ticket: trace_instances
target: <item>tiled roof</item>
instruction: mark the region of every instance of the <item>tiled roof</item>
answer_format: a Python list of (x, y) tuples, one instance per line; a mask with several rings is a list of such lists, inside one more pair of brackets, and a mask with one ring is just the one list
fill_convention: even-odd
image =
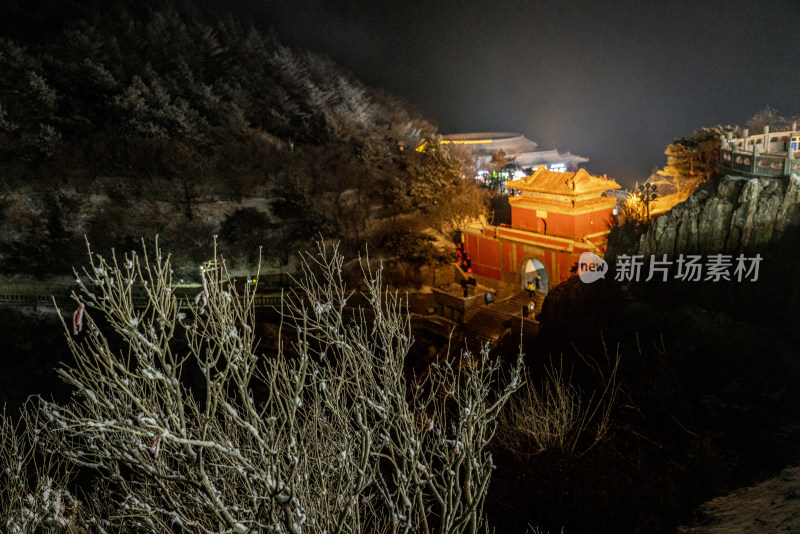
[(572, 164), (576, 166), (579, 164), (588, 162), (588, 158), (571, 154), (570, 152), (560, 153), (555, 149), (551, 150), (547, 150), (528, 152), (517, 154), (514, 158), (514, 162), (523, 167), (528, 167), (546, 165), (550, 165), (556, 163)]
[(482, 133), (449, 134), (442, 136), (442, 144), (448, 144), (465, 145), (472, 151), (479, 154), (491, 154), (501, 149), (509, 156), (525, 152), (534, 151), (538, 144), (528, 139), (524, 135), (517, 133)]
[(561, 172), (551, 171), (541, 168), (531, 175), (508, 183), (505, 188), (523, 191), (546, 193), (561, 195), (572, 196), (595, 192), (600, 193), (608, 190), (617, 189), (621, 187), (615, 180), (593, 176), (583, 169), (574, 172)]

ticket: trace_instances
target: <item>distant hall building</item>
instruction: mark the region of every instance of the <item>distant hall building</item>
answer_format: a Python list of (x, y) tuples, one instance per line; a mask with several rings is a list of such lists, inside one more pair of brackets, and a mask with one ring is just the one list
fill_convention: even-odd
[(588, 158), (583, 157), (567, 152), (563, 153), (556, 150), (537, 150), (538, 145), (521, 134), (508, 132), (485, 132), (483, 133), (470, 133), (450, 134), (442, 136), (441, 143), (444, 146), (450, 145), (462, 147), (474, 154), (479, 169), (485, 169), (489, 167), (493, 155), (501, 151), (512, 162), (501, 177), (501, 188), (507, 179), (513, 179), (516, 169), (516, 175), (521, 176), (532, 173), (540, 168), (558, 171), (577, 171), (580, 165), (588, 162)]
[(509, 158), (520, 154), (534, 152), (538, 145), (521, 134), (505, 132), (500, 133), (494, 132), (484, 132), (482, 133), (463, 133), (442, 135), (441, 145), (461, 145), (467, 148), (477, 156), (480, 162), (488, 162), (493, 154), (501, 149)]
[(539, 274), (540, 290), (545, 291), (568, 278), (582, 252), (593, 252), (601, 256), (605, 253), (610, 219), (617, 199), (604, 192), (619, 189), (620, 185), (614, 180), (594, 176), (582, 169), (575, 172), (557, 172), (541, 168), (531, 175), (508, 183), (506, 187), (521, 193), (508, 199), (511, 206), (511, 224), (507, 226), (472, 226), (463, 232), (464, 247), (472, 259), (472, 271), (476, 275), (508, 284), (516, 284), (523, 288)]

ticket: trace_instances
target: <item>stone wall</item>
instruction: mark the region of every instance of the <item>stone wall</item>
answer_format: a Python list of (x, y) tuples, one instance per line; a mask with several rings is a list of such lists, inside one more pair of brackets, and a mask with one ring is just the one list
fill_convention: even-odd
[(667, 255), (673, 257), (679, 254), (734, 253), (754, 250), (779, 239), (789, 228), (800, 226), (800, 176), (793, 175), (787, 179), (769, 178), (746, 178), (734, 176), (726, 176), (717, 182), (705, 184), (686, 200), (655, 220), (640, 240), (638, 253), (645, 255)]

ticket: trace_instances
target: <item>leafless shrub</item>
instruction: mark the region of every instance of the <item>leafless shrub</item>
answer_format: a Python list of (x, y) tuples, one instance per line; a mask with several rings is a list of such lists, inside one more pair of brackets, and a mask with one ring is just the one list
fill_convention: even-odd
[(26, 406), (21, 411), (21, 415), (16, 421), (3, 409), (0, 413), (0, 531), (12, 534), (25, 534), (37, 532), (64, 532), (75, 525), (75, 520), (78, 509), (78, 502), (66, 488), (69, 472), (64, 463), (47, 449), (48, 441), (42, 434), (35, 407)]
[[(587, 400), (573, 383), (570, 375), (565, 375), (561, 364), (557, 367), (550, 365), (540, 384), (536, 384), (526, 368), (524, 373), (525, 383), (500, 415), (498, 435), (501, 443), (510, 450), (519, 455), (542, 452), (547, 450), (556, 449), (570, 453), (583, 453), (605, 438), (609, 429), (610, 414), (619, 390), (616, 376), (619, 364), (619, 355), (611, 364), (607, 377), (596, 360), (583, 359), (595, 371), (602, 389)], [(579, 451), (579, 444), (586, 448)]]
[[(63, 379), (76, 388), (76, 401), (66, 406), (43, 401), (40, 408), (54, 429), (65, 437), (58, 450), (72, 463), (102, 472), (109, 481), (108, 497), (91, 501), (86, 519), (104, 531), (279, 532), (477, 532), (482, 524), (482, 508), (493, 466), (486, 447), (494, 434), (498, 412), (519, 385), (520, 362), (512, 369), (508, 384), (501, 390), (495, 382), (500, 367), (483, 352), (478, 368), (458, 369), (446, 364), (432, 368), (425, 383), (410, 385), (403, 372), (403, 360), (413, 342), (408, 317), (399, 298), (383, 292), (380, 273), (365, 272), (369, 309), (349, 308), (350, 294), (341, 279), (342, 256), (320, 245), (318, 255), (307, 258), (296, 292), (285, 299), (283, 330), (291, 332), (292, 343), (282, 338), (278, 352), (267, 357), (255, 354), (253, 291), (248, 286), (242, 295), (225, 280), (224, 270), (204, 273), (204, 291), (192, 302), (181, 302), (174, 294), (169, 259), (159, 253), (106, 258), (92, 253), (78, 299), (85, 308), (82, 334), (68, 336), (77, 365), (60, 370)], [(183, 377), (190, 365), (200, 371), (202, 386), (190, 390)], [(121, 337), (123, 349), (114, 351), (108, 335)], [(136, 302), (134, 289), (145, 296), (144, 306)], [(76, 324), (66, 327), (71, 335), (80, 330), (76, 315)]]
[(619, 225), (630, 224), (645, 224), (647, 221), (647, 213), (646, 204), (635, 195), (631, 195), (622, 202), (619, 214), (617, 217)]

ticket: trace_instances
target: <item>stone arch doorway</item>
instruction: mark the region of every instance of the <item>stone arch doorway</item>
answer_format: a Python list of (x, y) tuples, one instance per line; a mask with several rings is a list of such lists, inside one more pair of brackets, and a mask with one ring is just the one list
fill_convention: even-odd
[(549, 277), (546, 269), (542, 262), (535, 258), (530, 258), (523, 263), (521, 270), (521, 285), (523, 289), (527, 289), (527, 284), (531, 281), (535, 283), (536, 275), (540, 275), (539, 291), (546, 294), (549, 290)]

